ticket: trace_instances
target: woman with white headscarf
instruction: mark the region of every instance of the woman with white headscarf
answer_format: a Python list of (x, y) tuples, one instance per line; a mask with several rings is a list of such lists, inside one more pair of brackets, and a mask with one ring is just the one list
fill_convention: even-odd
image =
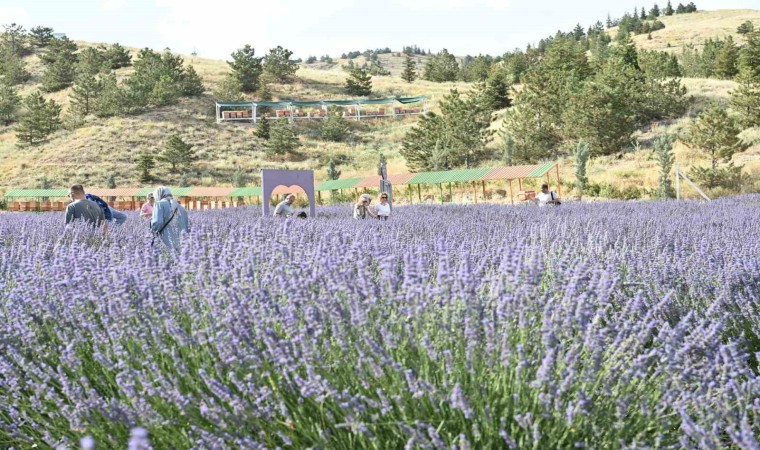
[(173, 197), (170, 189), (162, 186), (156, 189), (153, 194), (155, 201), (150, 226), (152, 232), (158, 234), (161, 239), (168, 248), (179, 251), (180, 247), (180, 240), (181, 232), (188, 232), (188, 219), (187, 212)]

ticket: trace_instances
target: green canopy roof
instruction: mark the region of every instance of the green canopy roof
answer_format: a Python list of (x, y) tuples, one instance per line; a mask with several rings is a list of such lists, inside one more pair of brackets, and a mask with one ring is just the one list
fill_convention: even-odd
[(415, 97), (394, 97), (375, 99), (357, 99), (335, 100), (311, 101), (301, 101), (285, 100), (274, 102), (216, 102), (217, 107), (244, 107), (251, 108), (255, 105), (263, 107), (287, 107), (291, 106), (306, 107), (328, 106), (332, 105), (341, 106), (345, 106), (367, 104), (390, 104), (394, 102), (398, 102), (404, 104), (421, 102), (426, 100), (428, 96), (419, 96)]
[(534, 171), (530, 173), (527, 177), (533, 178), (537, 178), (542, 176), (545, 174), (554, 167), (557, 163), (553, 162), (548, 162), (550, 163), (545, 163), (538, 166)]
[(357, 177), (355, 178), (350, 178), (334, 180), (328, 180), (318, 185), (316, 188), (317, 191), (335, 190), (342, 189), (351, 188), (355, 186), (365, 178)]
[(67, 197), (69, 190), (67, 189), (15, 189), (9, 191), (5, 193), (5, 197), (22, 198), (54, 197)]
[(257, 186), (251, 187), (243, 187), (232, 191), (229, 195), (229, 197), (241, 197), (262, 196), (261, 187)]
[(438, 172), (423, 172), (418, 174), (407, 183), (409, 184), (435, 184), (453, 182), (461, 182), (478, 181), (489, 172), (491, 171), (491, 168), (477, 168), (473, 169), (463, 169)]

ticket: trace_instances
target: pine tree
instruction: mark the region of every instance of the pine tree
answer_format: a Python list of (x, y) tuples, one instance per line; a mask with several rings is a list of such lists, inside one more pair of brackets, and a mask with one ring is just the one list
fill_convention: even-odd
[(440, 82), (455, 81), (459, 73), (459, 65), (454, 55), (450, 54), (446, 49), (443, 50), (437, 54), (432, 56), (425, 65), (422, 78), (429, 81)]
[(205, 89), (201, 77), (197, 73), (192, 65), (189, 65), (186, 69), (181, 81), (181, 86), (180, 91), (181, 95), (189, 97), (194, 97), (202, 95)]
[(237, 167), (233, 173), (232, 179), (232, 183), (234, 187), (238, 188), (245, 187), (248, 181), (248, 177), (246, 171), (240, 167)]
[(38, 48), (43, 48), (47, 47), (54, 38), (53, 35), (53, 29), (49, 27), (38, 26), (30, 29), (29, 38), (32, 45)]
[(721, 48), (717, 56), (714, 69), (714, 74), (719, 77), (725, 79), (731, 79), (738, 74), (738, 68), (737, 66), (739, 54), (739, 49), (735, 44), (732, 36), (729, 35), (723, 43)]
[(658, 180), (658, 196), (663, 199), (667, 199), (675, 197), (671, 176), (671, 171), (675, 160), (672, 151), (672, 140), (668, 135), (663, 135), (656, 138), (653, 144), (654, 150), (660, 169)]
[(649, 12), (649, 17), (653, 19), (659, 17), (660, 15), (660, 10), (657, 4), (655, 3)]
[(228, 74), (217, 86), (217, 88), (214, 92), (215, 99), (220, 102), (239, 102), (243, 100), (242, 85), (234, 74)]
[(744, 151), (749, 146), (737, 136), (741, 130), (734, 121), (720, 105), (713, 103), (703, 111), (689, 129), (685, 142), (689, 147), (704, 150), (709, 156), (711, 160), (711, 169), (715, 172), (720, 161), (730, 162), (734, 153)]
[(193, 145), (187, 143), (177, 135), (172, 135), (169, 139), (163, 152), (158, 159), (171, 165), (172, 172), (176, 172), (178, 167), (182, 170), (183, 173), (190, 169), (193, 163), (199, 159), (193, 149)]
[(242, 48), (231, 54), (233, 61), (227, 61), (233, 72), (234, 77), (238, 80), (242, 92), (251, 93), (255, 92), (259, 86), (259, 79), (263, 70), (261, 57), (255, 57), (255, 50), (247, 44)]
[(136, 162), (136, 167), (138, 171), (138, 178), (140, 183), (149, 183), (153, 180), (152, 171), (155, 167), (155, 161), (153, 155), (146, 153), (142, 153), (137, 156)]
[(740, 34), (746, 34), (750, 33), (754, 31), (754, 25), (751, 21), (747, 20), (738, 27), (737, 28), (737, 33)]
[(674, 14), (674, 10), (671, 3), (671, 0), (668, 0), (667, 4), (663, 11), (664, 15), (667, 16), (671, 16)]
[(76, 72), (74, 63), (67, 59), (61, 58), (48, 65), (41, 79), (42, 89), (46, 92), (54, 92), (59, 91), (68, 87), (73, 83)]
[(371, 76), (362, 68), (357, 67), (352, 70), (347, 78), (345, 87), (346, 91), (349, 95), (362, 96), (369, 96), (372, 92), (372, 85)]
[(682, 14), (687, 12), (686, 9), (682, 3), (679, 3), (677, 6), (676, 10), (676, 14)]
[(738, 85), (735, 89), (731, 91), (731, 104), (733, 108), (739, 115), (741, 123), (746, 127), (756, 127), (760, 126), (760, 77), (753, 76), (750, 70), (745, 69), (741, 71), (739, 75), (736, 79)]
[(73, 83), (76, 73), (76, 67), (77, 57), (75, 53), (78, 49), (77, 45), (66, 37), (59, 39), (53, 39), (50, 43), (46, 50), (40, 57), (46, 68), (42, 78), (42, 86), (44, 91), (49, 92), (56, 92), (69, 86)]
[(417, 77), (416, 70), (416, 63), (413, 57), (409, 53), (405, 54), (404, 69), (402, 73), (401, 78), (408, 83), (412, 83)]
[(0, 80), (0, 120), (4, 125), (8, 125), (17, 119), (16, 113), (21, 103), (21, 99), (13, 86)]
[(270, 130), (270, 137), (265, 147), (267, 152), (272, 155), (278, 155), (283, 156), (292, 152), (302, 145), (301, 144), (295, 131), (293, 126), (289, 123), (287, 119), (283, 118), (275, 121)]
[(58, 129), (61, 124), (60, 116), (61, 108), (57, 103), (52, 100), (46, 100), (38, 90), (24, 99), (24, 105), (27, 112), (21, 118), (16, 130), (18, 140), (23, 143), (34, 145), (44, 141), (47, 137)]
[(319, 130), (321, 139), (328, 141), (340, 142), (346, 139), (349, 133), (349, 126), (347, 122), (338, 111), (331, 111), (329, 115), (323, 120)]
[(0, 34), (0, 42), (1, 46), (9, 50), (13, 54), (19, 57), (22, 57), (29, 54), (29, 48), (27, 44), (28, 36), (24, 27), (15, 23), (10, 23), (12, 24), (3, 25), (4, 32)]
[(331, 158), (328, 163), (327, 170), (326, 168), (326, 173), (328, 180), (336, 180), (340, 178), (341, 172), (339, 169), (338, 171), (335, 161)]
[(299, 65), (290, 60), (293, 52), (280, 46), (278, 46), (269, 50), (269, 52), (263, 59), (262, 69), (264, 77), (269, 81), (273, 82), (286, 83), (290, 81), (298, 69)]
[(130, 108), (128, 96), (122, 87), (118, 85), (115, 73), (112, 72), (101, 76), (98, 81), (97, 94), (93, 99), (94, 103), (92, 112), (99, 117), (109, 117), (118, 115), (122, 113), (127, 109)]
[(116, 43), (104, 51), (103, 56), (110, 69), (114, 70), (125, 67), (128, 67), (132, 65), (132, 58), (129, 52), (122, 46), (118, 43)]
[(257, 126), (254, 133), (258, 137), (267, 141), (270, 137), (270, 125), (269, 120), (264, 117), (262, 117), (258, 122)]
[(440, 104), (441, 115), (430, 113), (422, 117), (415, 127), (408, 132), (403, 139), (401, 153), (410, 169), (415, 171), (419, 170), (448, 169), (459, 167), (472, 167), (491, 155), (491, 151), (485, 147), (492, 138), (492, 132), (489, 128), (491, 121), (491, 113), (485, 109), (475, 95), (464, 99), (455, 88), (449, 94), (445, 95)]
[(97, 47), (89, 47), (82, 50), (78, 54), (77, 73), (81, 74), (85, 73), (93, 75), (108, 72), (111, 64), (107, 62), (104, 55), (106, 50), (101, 46)]
[(76, 80), (69, 96), (70, 100), (70, 110), (76, 115), (80, 117), (84, 117), (94, 112), (97, 98), (101, 89), (101, 85), (94, 75), (86, 73), (81, 73)]
[(746, 41), (740, 52), (739, 57), (738, 67), (740, 71), (748, 71), (753, 78), (760, 78), (760, 30), (745, 35)]
[(28, 80), (32, 75), (26, 70), (24, 60), (5, 46), (0, 46), (0, 76), (7, 84), (14, 85), (20, 84)]
[(587, 170), (587, 163), (590, 154), (589, 145), (582, 141), (577, 144), (575, 153), (576, 171), (575, 175), (578, 188), (579, 196), (581, 199), (586, 185), (589, 182), (586, 174)]

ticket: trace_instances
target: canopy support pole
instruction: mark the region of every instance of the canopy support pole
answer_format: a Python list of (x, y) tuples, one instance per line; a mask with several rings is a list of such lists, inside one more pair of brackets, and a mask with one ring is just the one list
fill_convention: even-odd
[(449, 191), (449, 202), (453, 202), (453, 196), (452, 187), (452, 183), (450, 182), (448, 183)]
[(518, 187), (521, 192), (523, 190), (522, 185), (522, 178), (518, 178)]
[(418, 199), (420, 203), (422, 202), (421, 195), (421, 184), (417, 184), (418, 190)]
[(219, 104), (216, 104), (216, 122), (217, 124), (221, 122), (220, 112), (220, 108)]
[(676, 165), (675, 175), (676, 199), (680, 201), (680, 184), (679, 167), (680, 166)]
[(482, 186), (482, 190), (484, 199), (483, 198), (484, 202), (486, 199), (486, 195), (485, 182), (483, 179), (481, 182)]
[(412, 185), (407, 185), (409, 197), (409, 201), (410, 205), (413, 204), (413, 200)]
[(445, 203), (444, 202), (443, 192), (442, 183), (439, 183), (439, 189), (441, 204)]
[(556, 166), (557, 186), (557, 193), (561, 198), (561, 190), (560, 173), (559, 162)]
[(253, 119), (253, 123), (256, 124), (257, 122), (257, 105), (255, 102), (253, 105), (252, 113)]
[(474, 203), (477, 204), (477, 191), (476, 182), (474, 181), (472, 181), (472, 185), (474, 197)]
[(322, 202), (321, 195), (321, 191), (317, 191), (317, 199), (319, 204), (323, 203)]
[(511, 204), (514, 205), (514, 200), (512, 183), (513, 181), (511, 178), (509, 181), (509, 188)]
[(360, 104), (358, 102), (356, 105), (357, 108), (356, 113), (356, 120), (360, 122), (361, 116)]
[(293, 123), (294, 119), (293, 108), (292, 104), (287, 108), (289, 108), (290, 116), (289, 122), (292, 123)]

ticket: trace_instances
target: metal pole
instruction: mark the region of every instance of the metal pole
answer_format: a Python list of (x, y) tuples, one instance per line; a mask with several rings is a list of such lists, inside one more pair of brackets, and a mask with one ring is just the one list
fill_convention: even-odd
[(450, 200), (448, 201), (453, 202), (453, 195), (452, 188), (452, 184), (450, 181), (448, 185), (449, 189), (449, 192)]
[(422, 202), (421, 195), (421, 184), (417, 184), (418, 188), (418, 198), (419, 202)]
[(441, 202), (443, 205), (444, 201), (443, 192), (442, 186), (442, 183), (439, 183), (439, 189)]
[(220, 113), (220, 107), (217, 103), (216, 106), (216, 122), (217, 124), (221, 122)]
[(558, 162), (556, 166), (557, 184), (557, 193), (561, 198), (561, 190), (560, 175), (560, 171), (559, 164)]
[(484, 200), (485, 202), (486, 198), (485, 181), (481, 181), (482, 185), (482, 189)]
[(676, 196), (677, 200), (680, 200), (680, 177), (679, 173), (680, 173), (679, 165), (676, 165), (675, 171), (675, 175), (676, 181), (675, 179), (676, 189)]
[(253, 106), (253, 112), (252, 110), (253, 118), (253, 123), (256, 124), (257, 122), (257, 104), (254, 103)]
[(509, 182), (509, 188), (511, 204), (514, 205), (514, 200), (512, 182), (514, 180), (510, 179)]
[(474, 203), (477, 204), (477, 191), (476, 182), (474, 181), (473, 180), (472, 185), (474, 197)]
[(356, 119), (358, 122), (361, 118), (360, 104), (357, 103), (357, 112)]
[(694, 183), (684, 174), (679, 170), (680, 175), (681, 175), (688, 184), (692, 187), (707, 201), (711, 201), (711, 199)]

